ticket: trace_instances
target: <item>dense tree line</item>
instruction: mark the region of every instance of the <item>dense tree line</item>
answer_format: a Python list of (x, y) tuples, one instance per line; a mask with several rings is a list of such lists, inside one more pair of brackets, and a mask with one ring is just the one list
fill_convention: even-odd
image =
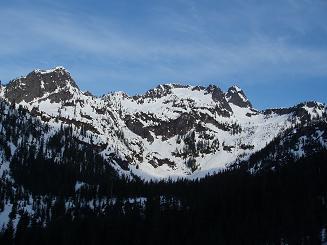
[[(182, 180), (175, 182), (169, 181), (141, 183), (127, 182), (130, 192), (126, 191), (122, 187), (122, 195), (113, 202), (109, 201), (91, 206), (83, 206), (79, 197), (80, 193), (73, 193), (68, 190), (65, 195), (47, 194), (57, 200), (51, 207), (51, 217), (45, 225), (35, 215), (21, 214), (15, 233), (11, 222), (2, 230), (0, 244), (100, 244), (104, 243), (119, 244), (281, 244), (321, 244), (321, 231), (327, 224), (327, 209), (326, 205), (327, 193), (327, 152), (323, 151), (308, 158), (286, 164), (277, 169), (263, 172), (253, 175), (242, 169), (229, 170), (195, 181)], [(96, 189), (89, 188), (85, 194), (99, 199), (108, 197), (110, 193), (100, 192)], [(136, 194), (145, 197), (145, 201), (127, 201)], [(73, 196), (77, 205), (69, 208), (65, 203)], [(2, 184), (1, 193), (6, 190)], [(118, 186), (115, 193), (120, 191)]]

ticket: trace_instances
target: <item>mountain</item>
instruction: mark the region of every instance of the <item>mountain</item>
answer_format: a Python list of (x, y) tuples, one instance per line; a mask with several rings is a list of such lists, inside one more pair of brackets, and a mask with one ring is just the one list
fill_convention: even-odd
[[(130, 96), (122, 92), (111, 93), (101, 97), (96, 97), (87, 92), (81, 91), (68, 71), (61, 66), (50, 70), (34, 70), (26, 76), (11, 81), (5, 86), (1, 86), (0, 97), (10, 105), (16, 108), (20, 107), (25, 108), (32, 118), (39, 120), (40, 125), (48, 128), (47, 132), (41, 131), (43, 144), (47, 145), (51, 136), (56, 134), (60, 128), (70, 127), (73, 135), (81, 144), (90, 145), (121, 174), (129, 176), (135, 175), (145, 179), (190, 177), (195, 178), (232, 166), (237, 162), (249, 159), (252, 154), (261, 150), (283, 134), (296, 126), (301, 127), (310, 123), (318, 122), (322, 125), (319, 129), (325, 136), (326, 128), (326, 105), (316, 102), (305, 102), (290, 108), (270, 109), (259, 111), (254, 108), (242, 89), (236, 86), (230, 87), (226, 93), (213, 84), (207, 87), (176, 84), (164, 84), (148, 91), (142, 95)], [(12, 142), (10, 154), (14, 155), (17, 144)], [(327, 147), (326, 139), (318, 141), (320, 147)], [(299, 153), (289, 150), (290, 154), (295, 156)], [(307, 153), (304, 148), (303, 154)]]
[(205, 87), (176, 84), (163, 84), (140, 95), (130, 96), (122, 92), (111, 93), (100, 97), (81, 91), (68, 71), (61, 66), (50, 70), (36, 70), (23, 77), (10, 81), (6, 86), (0, 86), (0, 244), (223, 244), (319, 244), (326, 242), (327, 218), (327, 126), (326, 105), (316, 102), (304, 102), (289, 108), (274, 108), (260, 111), (255, 108), (241, 88), (233, 86), (225, 92), (215, 85)]

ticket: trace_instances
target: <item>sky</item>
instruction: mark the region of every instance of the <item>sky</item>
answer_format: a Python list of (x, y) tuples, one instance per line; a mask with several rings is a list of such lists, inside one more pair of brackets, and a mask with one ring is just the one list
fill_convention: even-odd
[(59, 66), (67, 68), (81, 89), (88, 90), (97, 95), (105, 94), (111, 91), (124, 91), (131, 95), (142, 93), (162, 83), (174, 82), (193, 85), (204, 85), (215, 84), (224, 90), (235, 84), (243, 89), (256, 108), (287, 107), (303, 101), (314, 100), (327, 103), (327, 0), (285, 0), (263, 1), (241, 0), (164, 0), (160, 1), (130, 0), (109, 1), (81, 0), (13, 0), (0, 2), (0, 80), (4, 83), (37, 69), (47, 69)]

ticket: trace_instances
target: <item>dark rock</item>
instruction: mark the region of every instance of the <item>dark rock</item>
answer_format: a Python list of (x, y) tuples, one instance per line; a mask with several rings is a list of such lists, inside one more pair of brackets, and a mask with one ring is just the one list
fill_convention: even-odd
[(146, 138), (149, 142), (153, 142), (154, 140), (153, 136), (151, 134), (147, 128), (145, 127), (144, 126), (140, 120), (136, 118), (129, 115), (127, 115), (124, 119), (126, 125), (131, 131), (140, 136), (143, 138)]
[(96, 97), (89, 91), (85, 91), (83, 94), (87, 96)]
[(53, 102), (58, 102), (68, 100), (72, 98), (72, 94), (68, 90), (68, 85), (78, 89), (77, 85), (70, 75), (70, 73), (63, 68), (59, 67), (52, 70), (46, 71), (35, 70), (24, 77), (10, 81), (8, 85), (6, 86), (5, 97), (11, 102), (19, 103), (23, 101), (30, 102), (37, 98), (43, 97), (46, 93), (50, 93), (49, 99)]
[(193, 114), (183, 113), (181, 116), (173, 120), (167, 121), (163, 121), (159, 124), (155, 126), (150, 126), (148, 129), (152, 131), (157, 135), (163, 136), (163, 139), (168, 139), (176, 135), (181, 135), (185, 134), (191, 130), (195, 126), (196, 120), (195, 116)]
[(176, 165), (173, 161), (169, 160), (168, 158), (160, 159), (156, 157), (153, 157), (149, 162), (152, 166), (156, 168), (156, 167), (164, 165), (164, 164), (167, 165), (172, 168), (173, 167)]
[(186, 88), (190, 87), (189, 85), (175, 84), (162, 84), (153, 89), (148, 90), (144, 95), (139, 95), (133, 96), (133, 99), (136, 100), (140, 100), (140, 103), (143, 103), (143, 100), (148, 98), (153, 99), (157, 98), (161, 98), (168, 95), (172, 93), (172, 89), (177, 88)]
[(202, 86), (196, 86), (192, 88), (192, 91), (199, 91), (207, 89), (206, 88)]
[(217, 103), (216, 110), (219, 115), (227, 117), (231, 116), (232, 110), (225, 97), (225, 95), (221, 89), (214, 85), (209, 85), (206, 89), (207, 93), (210, 93), (212, 96), (212, 100)]
[(227, 94), (226, 92), (226, 97), (228, 101), (229, 102), (240, 107), (245, 108), (252, 108), (252, 104), (251, 103), (247, 98), (243, 91), (244, 90), (242, 90), (235, 86), (229, 88)]
[(303, 107), (307, 107), (313, 109), (313, 111), (318, 110), (322, 110), (324, 109), (324, 105), (318, 103), (313, 101), (308, 101), (310, 102), (304, 102), (297, 105), (293, 107), (289, 108), (282, 108), (272, 109), (268, 109), (262, 112), (266, 115), (270, 115), (273, 113), (275, 113), (279, 115), (291, 114), (291, 113), (301, 121), (302, 123), (307, 122), (311, 120), (311, 116), (307, 110)]

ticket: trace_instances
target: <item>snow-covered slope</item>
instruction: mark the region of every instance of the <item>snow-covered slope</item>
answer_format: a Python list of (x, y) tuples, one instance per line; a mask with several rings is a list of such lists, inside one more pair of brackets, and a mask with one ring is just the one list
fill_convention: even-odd
[(206, 87), (171, 84), (160, 85), (142, 95), (130, 96), (122, 92), (117, 92), (101, 97), (95, 97), (88, 93), (80, 91), (69, 72), (62, 67), (58, 67), (47, 71), (36, 70), (24, 77), (10, 81), (6, 86), (0, 88), (0, 96), (16, 106), (20, 105), (27, 108), (33, 116), (38, 117), (54, 131), (62, 125), (72, 125), (74, 133), (81, 141), (101, 147), (103, 156), (109, 160), (120, 159), (116, 166), (117, 170), (125, 174), (133, 173), (146, 179), (155, 178), (201, 177), (208, 173), (224, 168), (239, 159), (246, 159), (255, 152), (263, 148), (278, 135), (298, 123), (326, 119), (326, 105), (314, 102), (303, 103), (291, 108), (283, 109), (272, 109), (261, 111), (255, 110), (243, 91), (237, 86), (231, 87), (226, 93), (214, 85)]
[(247, 164), (249, 169), (253, 172), (259, 171), (265, 169), (273, 169), (289, 162), (297, 161), (301, 158), (310, 156), (325, 150), (327, 149), (327, 120), (314, 120), (303, 124), (297, 124), (290, 128), (284, 131), (279, 135), (263, 149), (251, 155), (249, 161), (242, 163), (241, 161), (240, 165)]

